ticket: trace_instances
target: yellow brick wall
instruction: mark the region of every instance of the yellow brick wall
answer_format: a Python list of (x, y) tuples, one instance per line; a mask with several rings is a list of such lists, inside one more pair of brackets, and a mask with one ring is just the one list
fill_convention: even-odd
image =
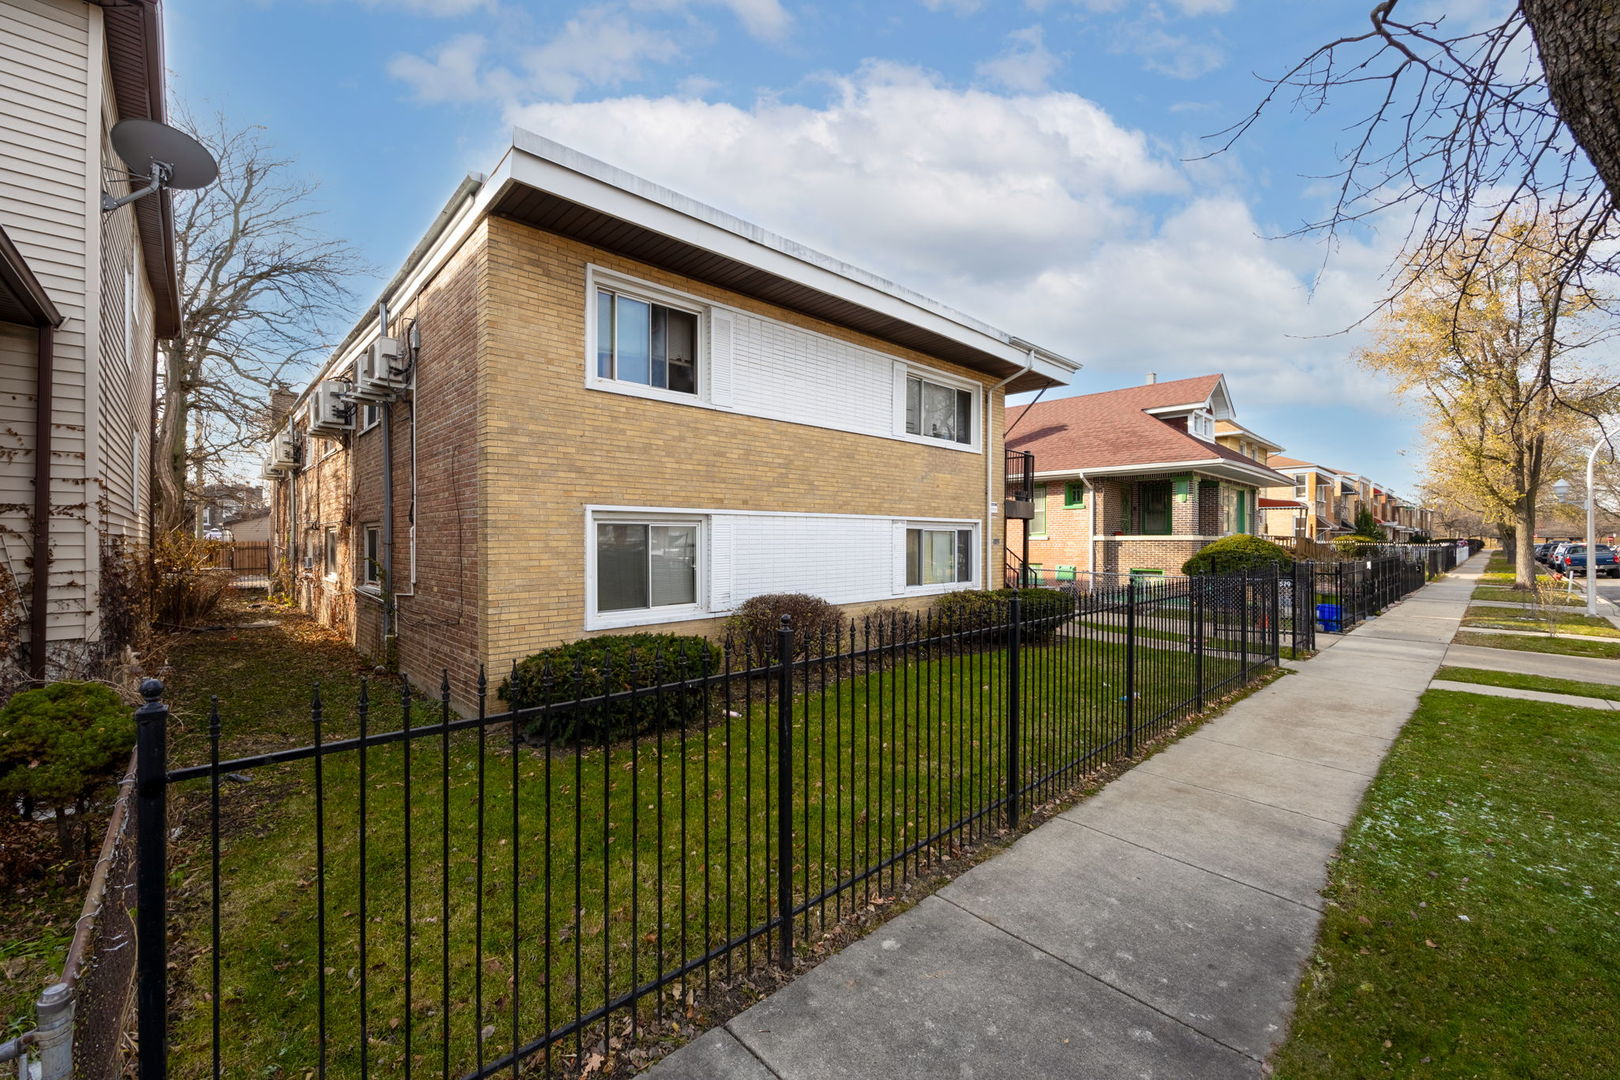
[[(869, 337), (500, 218), (489, 223), (484, 314), (485, 346), (479, 353), (480, 531), (487, 563), (479, 649), (494, 671), (543, 647), (585, 636), (584, 505), (597, 504), (986, 519), (986, 459), (981, 455), (586, 389), (586, 269), (591, 263), (929, 366), (990, 386), (990, 378)], [(984, 566), (1000, 568), (999, 517), (985, 525)], [(992, 423), (988, 448), (995, 463), (991, 496), (1002, 496), (1000, 424)], [(650, 629), (713, 633), (715, 622), (654, 625)], [(982, 416), (1000, 419), (1003, 403), (999, 392), (983, 402)]]

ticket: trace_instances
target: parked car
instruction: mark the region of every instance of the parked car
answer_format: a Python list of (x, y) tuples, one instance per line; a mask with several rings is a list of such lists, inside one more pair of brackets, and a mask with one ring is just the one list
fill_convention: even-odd
[[(1567, 575), (1584, 574), (1587, 563), (1587, 549), (1585, 544), (1565, 544), (1562, 548), (1556, 568)], [(1604, 544), (1599, 544), (1594, 546), (1596, 551), (1594, 568), (1598, 576), (1620, 577), (1620, 559), (1612, 546)]]
[(1543, 542), (1535, 546), (1533, 550), (1533, 556), (1536, 561), (1544, 564), (1549, 562), (1554, 544), (1553, 542)]

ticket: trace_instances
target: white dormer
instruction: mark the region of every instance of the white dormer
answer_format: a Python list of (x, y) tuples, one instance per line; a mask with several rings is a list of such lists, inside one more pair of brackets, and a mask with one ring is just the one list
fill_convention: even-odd
[(1214, 422), (1215, 418), (1206, 410), (1196, 410), (1188, 414), (1187, 423), (1187, 430), (1189, 434), (1207, 441), (1214, 441), (1215, 435)]

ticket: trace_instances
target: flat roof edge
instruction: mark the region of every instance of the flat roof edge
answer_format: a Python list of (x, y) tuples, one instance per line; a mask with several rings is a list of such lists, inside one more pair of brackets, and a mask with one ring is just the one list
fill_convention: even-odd
[[(1080, 363), (1053, 351), (1035, 345), (880, 276), (769, 231), (757, 225), (521, 127), (513, 127), (511, 148), (541, 161), (635, 197), (713, 229), (720, 230), (769, 251), (903, 303), (932, 316), (954, 324), (1000, 346), (1004, 359), (1011, 359), (1010, 352), (1037, 355), (1033, 370), (1061, 384), (1081, 368)], [(518, 169), (507, 172), (515, 182), (525, 183)], [(805, 285), (815, 288), (814, 282), (804, 280)]]

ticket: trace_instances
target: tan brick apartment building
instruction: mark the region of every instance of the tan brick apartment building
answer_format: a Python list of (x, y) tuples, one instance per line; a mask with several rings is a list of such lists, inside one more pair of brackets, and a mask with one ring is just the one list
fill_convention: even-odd
[[(1012, 407), (1005, 412), (1008, 449), (1031, 451), (1035, 458), (1034, 516), (1028, 523), (1028, 563), (1042, 582), (1091, 571), (1107, 573), (1178, 573), (1185, 560), (1208, 543), (1226, 535), (1257, 531), (1258, 489), (1284, 480), (1243, 449), (1261, 449), (1275, 445), (1233, 426), (1239, 449), (1217, 440), (1216, 424), (1235, 415), (1224, 376), (1216, 374)], [(1009, 561), (1016, 566), (1025, 549), (1022, 523), (1009, 522)]]
[(1297, 534), (1320, 540), (1353, 534), (1356, 516), (1363, 508), (1371, 511), (1392, 542), (1406, 541), (1415, 535), (1433, 535), (1433, 512), (1397, 495), (1388, 488), (1363, 476), (1275, 453), (1267, 459), (1270, 467), (1289, 476), (1293, 485), (1269, 488), (1261, 494), (1271, 500), (1291, 499), (1301, 505), (1299, 511), (1270, 510), (1269, 528), (1286, 530), (1278, 535)]
[(510, 662), (550, 645), (600, 633), (645, 630), (710, 633), (741, 600), (766, 592), (809, 592), (850, 607), (920, 602), (942, 591), (982, 585), (999, 575), (1003, 394), (1066, 382), (1078, 366), (880, 279), (534, 135), (518, 130), (494, 175), (466, 181), (382, 297), (387, 315), (363, 319), (297, 401), (268, 461), (278, 550), (292, 565), (299, 602), (372, 654), (394, 653), (407, 675), (436, 682), (445, 667), (461, 700), (482, 662), (498, 675)]

